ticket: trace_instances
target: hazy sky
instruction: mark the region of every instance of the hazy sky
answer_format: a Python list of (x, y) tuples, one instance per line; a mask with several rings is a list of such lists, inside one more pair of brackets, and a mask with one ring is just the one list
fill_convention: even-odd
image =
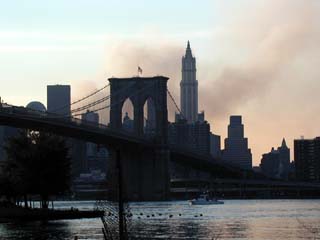
[[(301, 136), (314, 137), (319, 135), (320, 121), (319, 107), (320, 97), (320, 0), (257, 0), (177, 1), (168, 0), (156, 1), (59, 0), (51, 1), (14, 0), (0, 2), (0, 96), (7, 102), (18, 105), (25, 105), (34, 99), (46, 103), (46, 84), (72, 84), (72, 98), (77, 99), (82, 95), (106, 84), (108, 76), (131, 76), (136, 74), (137, 64), (142, 67), (145, 75), (165, 75), (170, 77), (169, 86), (175, 97), (179, 102), (179, 82), (181, 78), (181, 58), (184, 53), (187, 40), (190, 40), (193, 52), (197, 59), (197, 76), (199, 83), (199, 108), (205, 110), (207, 119), (211, 125), (211, 130), (225, 138), (230, 114), (242, 114), (245, 127), (245, 134), (249, 139), (249, 145), (252, 149), (255, 165), (260, 163), (261, 154), (281, 144), (281, 139), (285, 137), (292, 151), (293, 139)], [(174, 110), (170, 105), (170, 119)]]

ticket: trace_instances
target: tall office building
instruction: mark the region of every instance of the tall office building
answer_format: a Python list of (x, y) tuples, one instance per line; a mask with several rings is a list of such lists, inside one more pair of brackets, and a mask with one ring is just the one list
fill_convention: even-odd
[(181, 110), (183, 115), (186, 119), (188, 123), (195, 123), (198, 119), (198, 82), (196, 79), (196, 61), (195, 57), (193, 57), (189, 42), (188, 40), (185, 56), (182, 57), (182, 79), (180, 83), (180, 98)]
[(206, 155), (210, 155), (210, 126), (207, 121), (202, 122), (198, 122), (191, 124), (186, 123), (186, 120), (180, 120), (176, 122), (169, 124), (168, 129), (168, 140), (171, 145), (181, 148), (187, 149), (198, 154)]
[(271, 178), (279, 179), (283, 179), (287, 180), (289, 176), (290, 168), (290, 149), (287, 147), (285, 139), (283, 139), (282, 142), (281, 146), (276, 149), (272, 148), (270, 152), (268, 153), (263, 154), (262, 157), (260, 167), (262, 173)]
[(226, 161), (226, 162), (239, 167), (243, 169), (252, 169), (252, 158), (251, 149), (248, 148), (248, 139), (244, 137), (244, 127), (242, 123), (242, 116), (230, 116), (230, 123), (228, 127), (228, 138), (225, 139), (225, 148), (222, 152), (222, 160)]
[(71, 96), (71, 92), (70, 85), (48, 85), (47, 88), (47, 111), (53, 113), (55, 113), (63, 115), (70, 115), (71, 109), (70, 110)]
[(296, 178), (301, 181), (311, 181), (320, 182), (320, 137), (317, 137), (313, 139), (304, 139), (294, 140), (294, 160), (295, 164)]

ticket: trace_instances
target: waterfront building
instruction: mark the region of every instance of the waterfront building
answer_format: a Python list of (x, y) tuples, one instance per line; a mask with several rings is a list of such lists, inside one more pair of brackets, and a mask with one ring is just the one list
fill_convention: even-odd
[(311, 181), (320, 182), (320, 137), (317, 137), (313, 139), (298, 139), (294, 140), (294, 157), (296, 176), (297, 180), (304, 181)]
[(248, 139), (244, 137), (244, 126), (242, 123), (242, 116), (230, 116), (230, 123), (228, 126), (228, 136), (225, 140), (225, 147), (222, 151), (222, 160), (228, 163), (243, 169), (252, 169), (252, 157), (251, 150), (248, 146)]
[(272, 148), (270, 152), (268, 153), (263, 154), (262, 157), (260, 167), (263, 174), (271, 178), (279, 179), (283, 179), (287, 180), (289, 175), (290, 169), (290, 149), (287, 147), (285, 139), (283, 139), (282, 142), (281, 146), (276, 149)]

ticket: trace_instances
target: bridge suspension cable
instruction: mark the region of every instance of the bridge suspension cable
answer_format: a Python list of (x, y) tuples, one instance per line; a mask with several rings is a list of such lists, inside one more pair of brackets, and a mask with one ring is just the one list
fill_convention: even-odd
[[(128, 96), (126, 96), (123, 98), (118, 102), (112, 104), (106, 105), (108, 106), (101, 107), (97, 109), (92, 110), (89, 112), (97, 112), (111, 107), (122, 103), (125, 99), (132, 97), (137, 94), (138, 94), (143, 91), (151, 87), (153, 85), (151, 84), (147, 86), (141, 89), (140, 89), (137, 91)], [(74, 114), (73, 117), (81, 116), (81, 113), (77, 113), (79, 114)], [(114, 94), (116, 94), (120, 92), (122, 90), (118, 90), (120, 91)], [(129, 87), (128, 85), (127, 89)], [(123, 88), (122, 91), (124, 90)]]
[(82, 98), (75, 101), (62, 107), (55, 109), (52, 111), (53, 113), (64, 109), (69, 107), (73, 105), (83, 101), (93, 96), (110, 86), (110, 83), (97, 90), (91, 93), (90, 94), (83, 97)]
[(174, 104), (174, 105), (178, 111), (180, 115), (181, 115), (183, 119), (186, 119), (184, 115), (178, 106), (174, 98), (168, 89), (167, 90), (168, 94), (170, 98)]
[[(111, 95), (108, 95), (108, 96), (101, 98), (95, 101), (80, 107), (75, 109), (71, 110), (71, 113), (76, 113), (80, 111), (86, 110), (90, 108), (106, 101), (109, 99), (110, 99)], [(112, 94), (114, 95), (114, 96), (119, 94), (119, 93), (124, 91), (126, 90), (134, 84), (132, 83), (130, 84), (124, 88)]]

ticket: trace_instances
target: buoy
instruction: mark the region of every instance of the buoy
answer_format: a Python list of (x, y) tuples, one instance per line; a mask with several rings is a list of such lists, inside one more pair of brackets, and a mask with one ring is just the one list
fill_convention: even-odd
[(170, 218), (174, 217), (172, 216), (174, 215), (169, 215)]

